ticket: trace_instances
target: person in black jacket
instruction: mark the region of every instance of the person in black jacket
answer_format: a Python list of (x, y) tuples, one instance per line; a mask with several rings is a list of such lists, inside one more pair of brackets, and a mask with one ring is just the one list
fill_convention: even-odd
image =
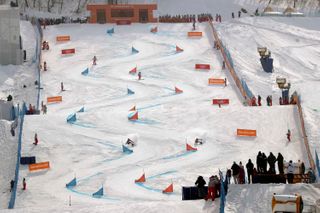
[(253, 164), (251, 161), (251, 159), (249, 159), (247, 164), (246, 165), (247, 172), (248, 178), (248, 182), (249, 184), (252, 183), (252, 178), (254, 165)]
[(205, 192), (205, 187), (204, 187), (206, 183), (206, 182), (202, 176), (198, 176), (197, 181), (196, 179), (195, 185), (197, 186), (198, 190), (198, 197), (202, 199), (203, 197), (204, 199), (206, 195)]
[(234, 181), (235, 184), (238, 184), (239, 183), (239, 179), (240, 167), (237, 163), (236, 165), (236, 162), (233, 162), (233, 164), (231, 168)]
[(271, 151), (270, 153), (267, 160), (268, 160), (269, 166), (269, 171), (271, 174), (275, 174), (276, 173), (275, 170), (275, 166), (276, 158)]
[(264, 173), (264, 175), (267, 171), (267, 158), (265, 154), (266, 153), (262, 153), (262, 164), (261, 162), (262, 169), (262, 173)]
[(278, 163), (278, 166), (279, 174), (284, 174), (284, 166), (283, 168), (284, 164), (283, 163), (284, 159), (281, 153), (278, 153), (277, 159), (276, 159)]
[(262, 154), (260, 150), (259, 152), (256, 159), (257, 168), (257, 172), (260, 173), (262, 173)]
[(15, 184), (14, 180), (11, 180), (10, 185), (10, 193), (12, 191), (14, 187), (14, 182)]

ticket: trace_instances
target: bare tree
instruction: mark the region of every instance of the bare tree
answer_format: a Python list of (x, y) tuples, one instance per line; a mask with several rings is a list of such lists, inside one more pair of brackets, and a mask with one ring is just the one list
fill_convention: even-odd
[(33, 0), (33, 8), (37, 7), (36, 6), (36, 0)]
[(47, 11), (50, 12), (51, 12), (50, 1), (51, 0), (48, 0), (47, 3)]
[(25, 0), (25, 5), (28, 9), (29, 7), (28, 0)]

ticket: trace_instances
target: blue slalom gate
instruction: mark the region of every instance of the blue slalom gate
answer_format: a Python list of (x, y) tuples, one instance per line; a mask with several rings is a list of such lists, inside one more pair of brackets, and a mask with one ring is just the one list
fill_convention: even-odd
[(67, 123), (72, 123), (76, 122), (77, 118), (76, 119), (76, 114), (75, 113), (70, 115), (67, 117)]
[(122, 146), (123, 153), (128, 154), (134, 153), (133, 152), (133, 150), (132, 150), (127, 147), (123, 145)]
[(128, 88), (127, 89), (127, 93), (128, 95), (132, 95), (136, 93), (132, 90)]
[(92, 194), (92, 196), (96, 198), (100, 198), (104, 195), (103, 190), (103, 185), (98, 191)]
[(77, 184), (76, 178), (73, 179), (68, 183), (66, 185), (67, 188), (76, 186)]
[(111, 35), (114, 34), (114, 28), (109, 29), (107, 30), (107, 34)]
[(89, 68), (86, 68), (85, 70), (81, 72), (82, 75), (87, 76), (89, 73)]
[(81, 108), (81, 109), (76, 112), (82, 113), (80, 112), (84, 112), (84, 107)]
[(139, 52), (139, 51), (133, 47), (132, 48), (132, 54), (140, 53)]

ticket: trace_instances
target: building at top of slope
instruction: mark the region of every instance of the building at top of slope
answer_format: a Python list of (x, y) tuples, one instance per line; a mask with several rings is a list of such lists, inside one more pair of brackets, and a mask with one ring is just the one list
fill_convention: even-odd
[(90, 11), (90, 15), (89, 22), (92, 23), (102, 23), (100, 24), (109, 23), (138, 23), (157, 22), (157, 18), (154, 17), (154, 13), (157, 9), (157, 4), (115, 4), (110, 1), (109, 4), (97, 4), (99, 3), (92, 4), (88, 4), (86, 9)]

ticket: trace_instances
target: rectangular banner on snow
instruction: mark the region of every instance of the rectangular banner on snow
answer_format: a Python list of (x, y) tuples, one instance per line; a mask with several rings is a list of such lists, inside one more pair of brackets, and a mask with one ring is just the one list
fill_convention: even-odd
[(62, 96), (55, 96), (51, 97), (47, 97), (47, 103), (61, 102), (62, 100)]
[(43, 162), (34, 164), (30, 164), (29, 167), (29, 171), (33, 171), (42, 169), (46, 169), (50, 168), (50, 166), (49, 161), (45, 161), (47, 162)]
[(208, 81), (209, 86), (210, 85), (225, 84), (225, 80), (223, 79), (219, 79), (209, 78)]
[(202, 37), (202, 32), (188, 32), (188, 37)]
[(195, 69), (201, 69), (210, 70), (210, 64), (196, 64), (195, 67)]
[(253, 137), (257, 136), (256, 130), (244, 129), (237, 129), (237, 136), (246, 136)]
[(70, 36), (68, 35), (64, 35), (60, 36), (57, 36), (56, 39), (57, 42), (66, 41), (70, 41)]
[(213, 99), (212, 102), (215, 106), (216, 105), (221, 104), (219, 105), (229, 104), (229, 99)]
[(61, 54), (74, 54), (75, 53), (75, 49), (74, 48), (72, 49), (65, 49), (61, 50)]

